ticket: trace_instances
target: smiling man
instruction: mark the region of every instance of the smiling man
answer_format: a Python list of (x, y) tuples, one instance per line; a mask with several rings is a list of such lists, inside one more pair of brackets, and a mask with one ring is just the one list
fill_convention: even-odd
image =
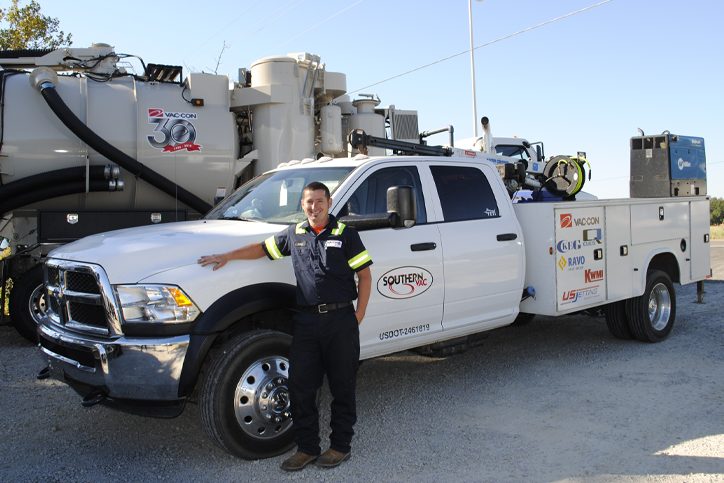
[[(291, 255), (297, 283), (293, 341), (291, 350), (289, 386), (297, 452), (282, 463), (281, 468), (288, 471), (300, 470), (312, 462), (321, 467), (335, 467), (350, 457), (353, 428), (356, 421), (356, 375), (359, 362), (359, 326), (364, 318), (371, 291), (371, 258), (356, 231), (340, 222), (328, 212), (333, 202), (329, 190), (323, 183), (312, 182), (303, 189), (301, 204), (308, 221), (290, 227), (258, 244), (252, 244), (227, 253), (201, 257), (197, 262), (203, 266), (212, 265), (215, 271), (231, 260), (260, 258), (266, 255), (273, 261)], [(316, 397), (326, 373), (332, 395), (330, 448), (321, 455)], [(354, 279), (355, 273), (359, 280), (358, 288)], [(352, 303), (358, 298), (356, 309)]]

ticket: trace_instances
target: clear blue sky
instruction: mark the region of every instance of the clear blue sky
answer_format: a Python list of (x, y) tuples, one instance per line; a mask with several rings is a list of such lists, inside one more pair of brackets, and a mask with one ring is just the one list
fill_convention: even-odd
[[(709, 195), (724, 197), (724, 61), (724, 2), (717, 0), (613, 0), (605, 5), (477, 50), (476, 67), (478, 116), (486, 115), (492, 119), (493, 135), (524, 137), (532, 141), (544, 140), (547, 155), (587, 151), (594, 177), (585, 189), (601, 197), (628, 197), (629, 139), (641, 127), (648, 135), (668, 130), (676, 134), (702, 136), (706, 141)], [(127, 0), (119, 2), (39, 0), (44, 13), (60, 19), (61, 28), (73, 34), (73, 46), (83, 47), (95, 42), (111, 43), (120, 52), (139, 55), (147, 62), (177, 64), (196, 71), (213, 71), (223, 43), (228, 44), (218, 71), (236, 78), (238, 67), (248, 67), (258, 57), (304, 51), (319, 54), (329, 70), (346, 73), (348, 90), (352, 91), (468, 48), (468, 0), (325, 0), (168, 2)], [(458, 139), (473, 135), (469, 55), (464, 55), (362, 91), (377, 93), (385, 104), (419, 111), (421, 130), (454, 124)], [(476, 46), (593, 4), (598, 0), (486, 0), (472, 3)], [(432, 141), (446, 142), (443, 134)]]

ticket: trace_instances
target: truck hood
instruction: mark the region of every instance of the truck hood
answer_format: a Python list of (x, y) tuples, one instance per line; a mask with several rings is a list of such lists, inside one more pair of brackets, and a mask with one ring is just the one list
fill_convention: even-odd
[(134, 283), (158, 273), (187, 265), (196, 264), (198, 258), (203, 255), (226, 252), (250, 243), (261, 242), (267, 237), (285, 228), (283, 225), (233, 220), (200, 220), (198, 221), (170, 223), (119, 230), (93, 235), (62, 246), (50, 252), (49, 257), (67, 260), (97, 264), (103, 267), (112, 284), (123, 283)]

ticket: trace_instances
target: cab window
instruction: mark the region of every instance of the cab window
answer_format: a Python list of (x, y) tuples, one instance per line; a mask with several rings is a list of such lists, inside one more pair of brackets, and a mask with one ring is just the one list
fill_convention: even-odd
[(424, 198), (422, 192), (422, 187), (417, 168), (412, 166), (404, 167), (393, 167), (381, 169), (371, 174), (355, 191), (342, 208), (338, 216), (368, 215), (386, 213), (387, 209), (387, 188), (394, 186), (412, 186), (415, 190), (417, 210), (416, 224), (427, 222)]
[(483, 172), (475, 167), (447, 166), (431, 166), (431, 170), (440, 200), (445, 222), (480, 219), (496, 218), (500, 216), (496, 200), (488, 181)]

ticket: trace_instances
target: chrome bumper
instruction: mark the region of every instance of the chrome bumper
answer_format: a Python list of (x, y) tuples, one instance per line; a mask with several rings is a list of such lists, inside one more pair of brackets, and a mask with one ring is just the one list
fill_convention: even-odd
[(49, 367), (51, 376), (68, 384), (79, 383), (101, 391), (110, 398), (154, 401), (174, 401), (179, 399), (178, 389), (183, 364), (190, 339), (188, 335), (159, 338), (135, 338), (121, 337), (114, 339), (106, 339), (89, 335), (82, 335), (59, 328), (46, 319), (38, 328), (39, 344), (42, 357)]

